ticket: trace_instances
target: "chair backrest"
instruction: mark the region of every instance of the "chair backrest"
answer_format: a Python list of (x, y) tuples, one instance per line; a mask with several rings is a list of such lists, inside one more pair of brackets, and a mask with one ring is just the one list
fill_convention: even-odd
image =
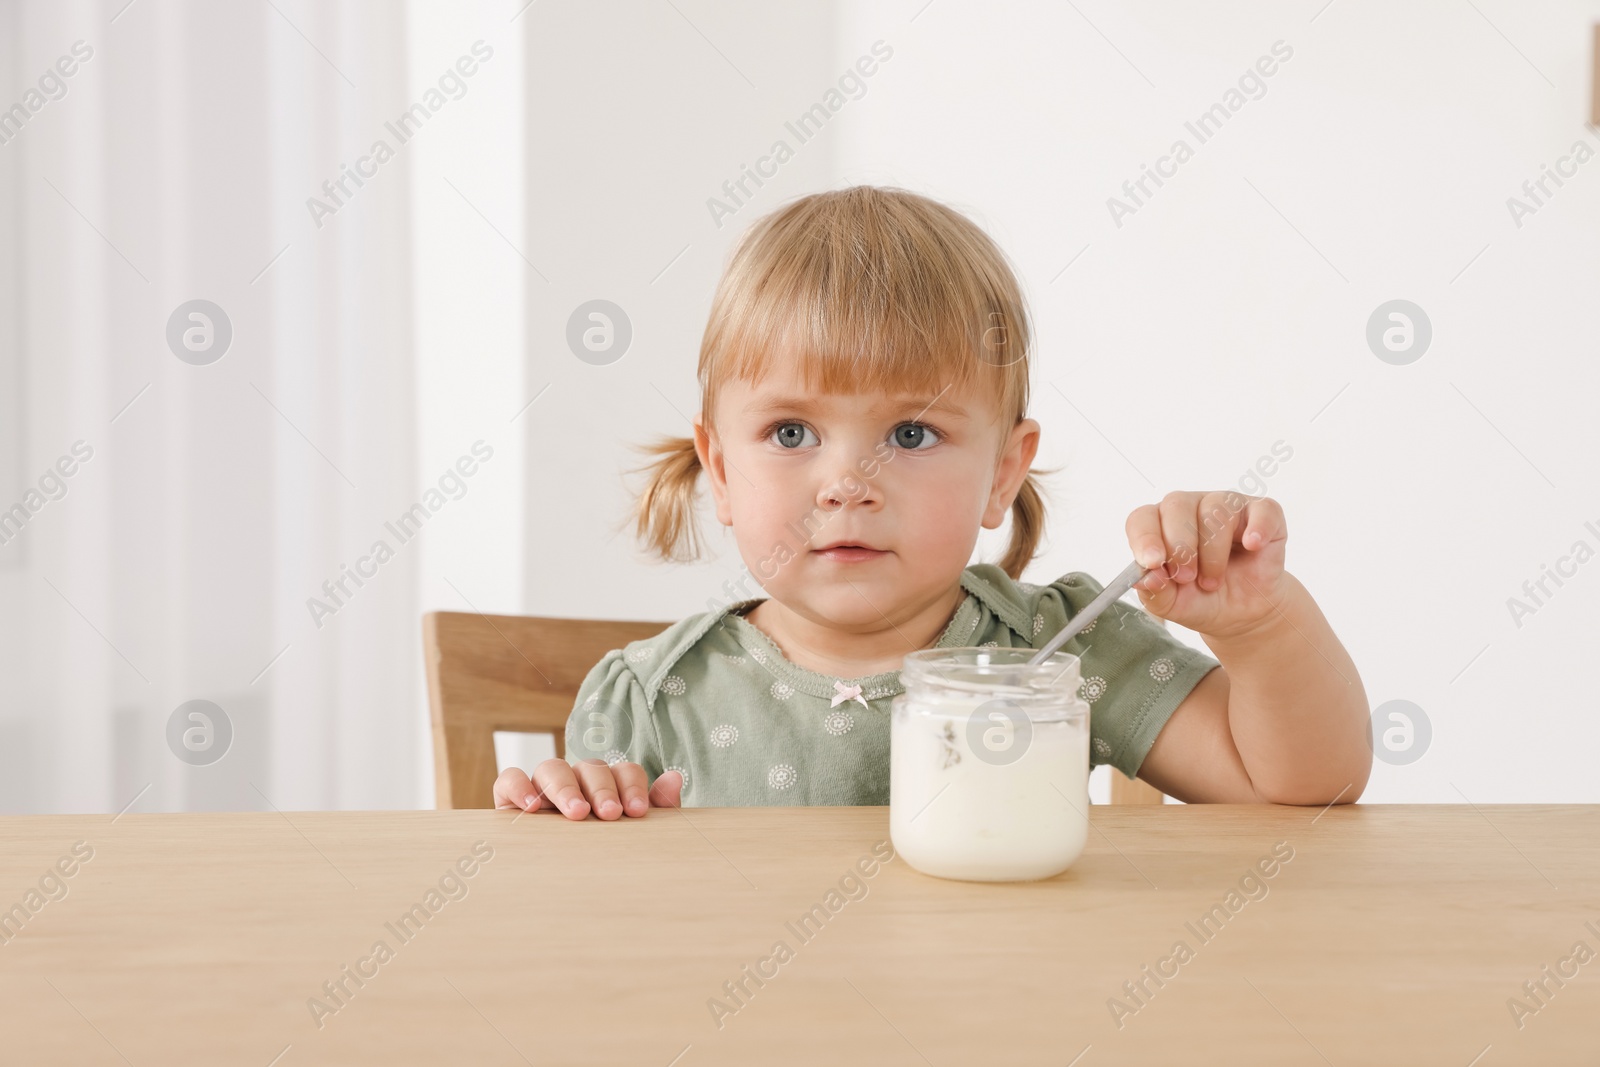
[(484, 615), (475, 613), (431, 612), (423, 616), (423, 637), (433, 736), (438, 808), (491, 808), (492, 786), (498, 772), (492, 736), (496, 730), (552, 734), (557, 756), (564, 756), (565, 727), (581, 683), (606, 652), (661, 632), (669, 623)]

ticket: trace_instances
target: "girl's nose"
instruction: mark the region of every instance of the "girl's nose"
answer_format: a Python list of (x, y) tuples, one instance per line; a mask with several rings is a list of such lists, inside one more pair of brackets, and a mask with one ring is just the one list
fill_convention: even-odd
[(817, 505), (827, 510), (838, 510), (848, 504), (873, 506), (881, 503), (881, 489), (876, 480), (864, 472), (861, 465), (853, 463), (822, 482), (817, 493)]

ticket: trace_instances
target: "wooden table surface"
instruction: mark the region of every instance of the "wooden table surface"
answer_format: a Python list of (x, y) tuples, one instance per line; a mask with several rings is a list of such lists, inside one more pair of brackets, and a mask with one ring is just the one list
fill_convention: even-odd
[(1, 817), (0, 937), (0, 1062), (26, 1064), (640, 1064), (1120, 1064), (1600, 1064), (1600, 806), (1357, 806), (1328, 809), (1171, 805), (1093, 808), (1089, 847), (1069, 872), (1041, 883), (975, 884), (928, 878), (889, 854), (887, 808), (687, 809), (613, 823), (488, 811)]

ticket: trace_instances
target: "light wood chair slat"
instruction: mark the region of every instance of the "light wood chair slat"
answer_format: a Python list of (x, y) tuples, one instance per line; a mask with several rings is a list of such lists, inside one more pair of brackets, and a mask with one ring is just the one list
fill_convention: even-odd
[(493, 736), (496, 730), (552, 734), (557, 756), (565, 756), (564, 730), (582, 680), (606, 652), (659, 633), (672, 623), (612, 621), (431, 611), (423, 616), (424, 647), (434, 745), (437, 808), (491, 808), (493, 783), (497, 775)]

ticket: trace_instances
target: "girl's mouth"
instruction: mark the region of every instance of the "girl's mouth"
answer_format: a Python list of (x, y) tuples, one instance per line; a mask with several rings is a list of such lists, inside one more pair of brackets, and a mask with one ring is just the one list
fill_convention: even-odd
[(832, 561), (845, 563), (864, 562), (880, 558), (889, 554), (887, 551), (854, 544), (838, 544), (814, 550), (813, 554)]

